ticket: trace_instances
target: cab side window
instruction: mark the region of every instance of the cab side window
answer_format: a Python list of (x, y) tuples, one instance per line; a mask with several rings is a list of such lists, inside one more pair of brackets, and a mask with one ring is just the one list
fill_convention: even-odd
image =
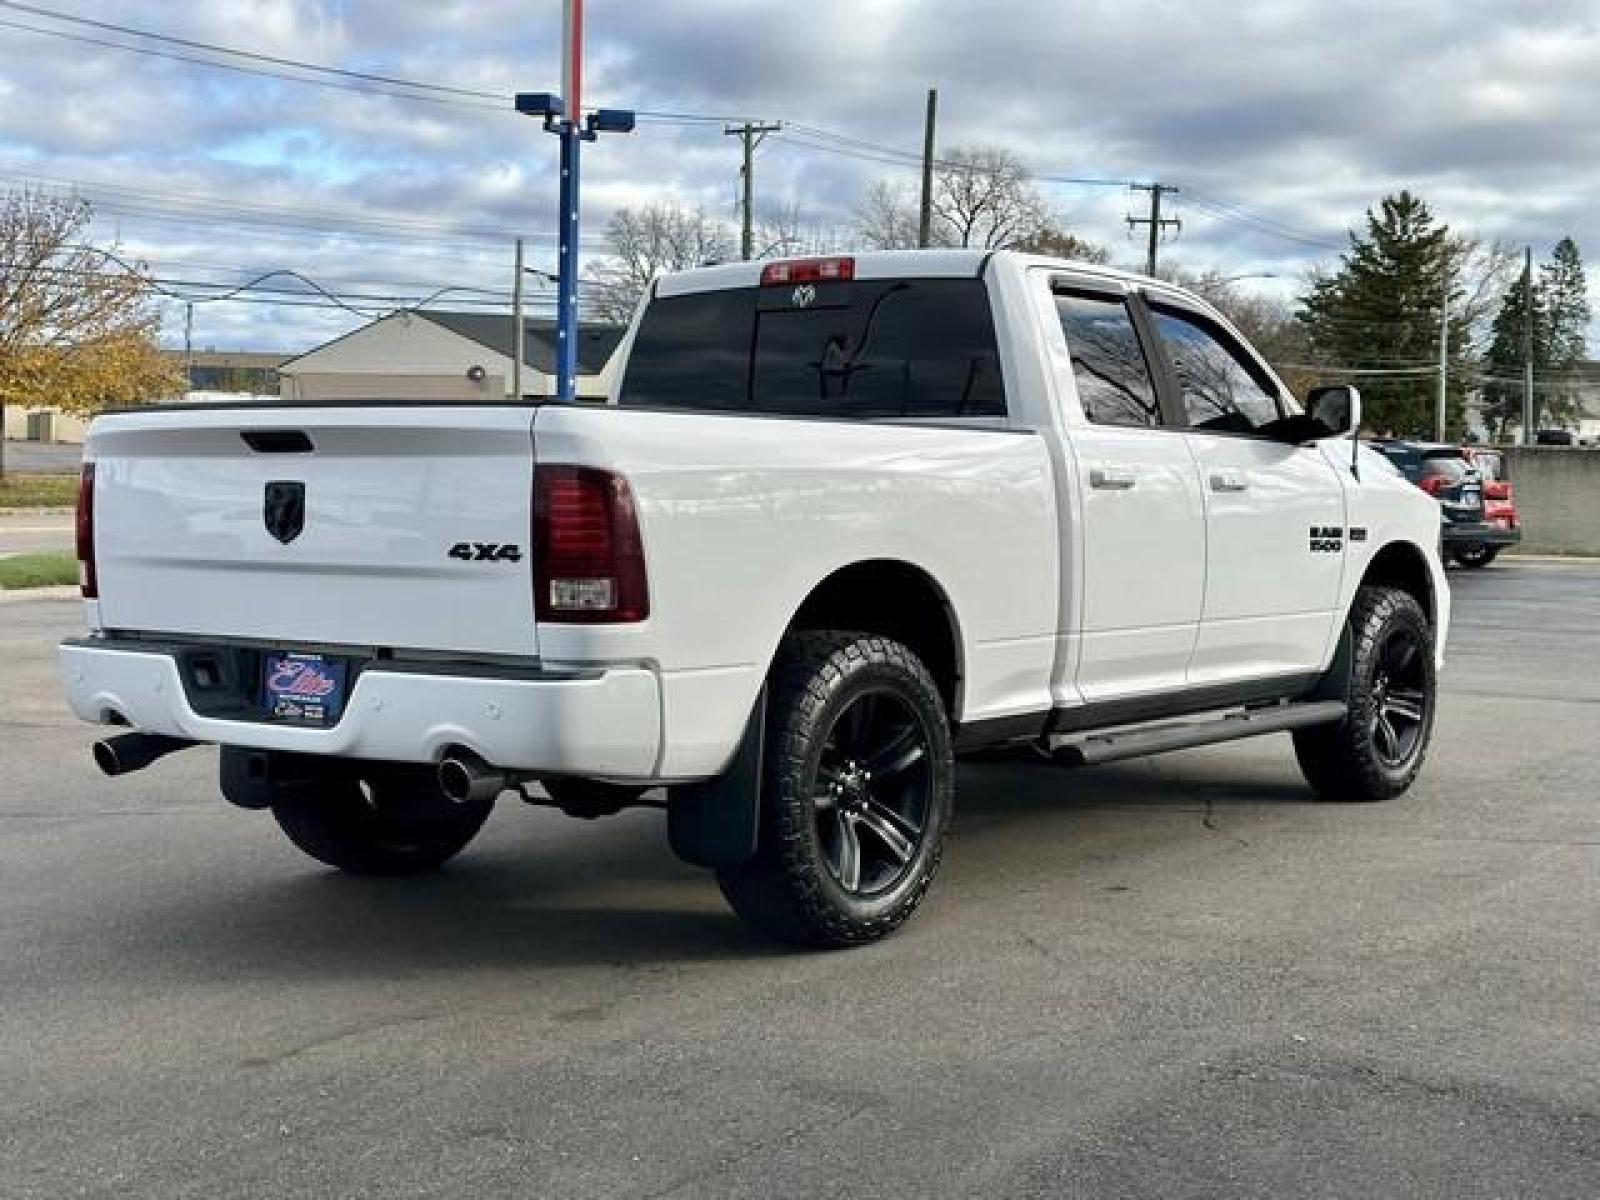
[(1095, 424), (1149, 428), (1161, 424), (1160, 408), (1151, 372), (1126, 305), (1119, 297), (1057, 292), (1055, 302), (1070, 354), (1077, 390), (1087, 419)]
[(1277, 392), (1254, 364), (1220, 329), (1199, 317), (1160, 308), (1152, 308), (1153, 321), (1179, 385), (1187, 424), (1194, 430), (1251, 435), (1283, 416)]

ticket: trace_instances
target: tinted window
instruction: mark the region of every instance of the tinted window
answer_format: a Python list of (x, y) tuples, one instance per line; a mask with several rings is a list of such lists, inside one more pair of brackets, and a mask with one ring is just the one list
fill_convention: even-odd
[(1383, 455), (1408, 479), (1413, 482), (1421, 476), (1422, 462), (1420, 454), (1403, 446), (1387, 443), (1372, 443), (1373, 448)]
[(1459, 480), (1469, 473), (1472, 467), (1462, 458), (1447, 455), (1425, 457), (1422, 464), (1421, 477), (1436, 477), (1453, 482)]
[(1004, 416), (1005, 404), (992, 319), (984, 286), (978, 280), (897, 280), (716, 292), (654, 301), (646, 311), (621, 390), (620, 404), (846, 418)]
[(1056, 306), (1069, 349), (1078, 394), (1087, 418), (1094, 423), (1125, 426), (1153, 426), (1160, 423), (1160, 412), (1151, 374), (1125, 302), (1117, 299), (1057, 293)]
[(671, 408), (740, 409), (747, 406), (747, 376), (755, 306), (754, 295), (748, 291), (720, 291), (657, 299), (649, 303), (629, 357), (619, 403)]
[(1154, 313), (1155, 324), (1180, 385), (1187, 421), (1192, 428), (1234, 433), (1251, 433), (1282, 416), (1277, 396), (1249, 359), (1221, 332), (1198, 319), (1157, 309)]

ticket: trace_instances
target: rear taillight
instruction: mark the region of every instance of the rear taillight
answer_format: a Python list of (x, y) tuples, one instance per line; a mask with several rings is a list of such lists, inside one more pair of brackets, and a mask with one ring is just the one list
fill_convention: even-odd
[(649, 613), (646, 567), (632, 492), (624, 477), (601, 469), (566, 465), (542, 465), (536, 468), (533, 519), (535, 614), (538, 621), (572, 623), (627, 623), (645, 620)]
[(761, 277), (761, 287), (767, 287), (806, 283), (843, 282), (853, 281), (855, 273), (855, 259), (850, 257), (829, 257), (823, 258), (771, 262), (764, 267)]
[(1512, 485), (1504, 481), (1486, 481), (1483, 493), (1486, 500), (1507, 501), (1512, 500)]
[(94, 527), (95, 466), (93, 462), (84, 462), (82, 466), (76, 512), (75, 535), (77, 556), (80, 566), (80, 581), (82, 596), (87, 599), (98, 598)]
[(1443, 476), (1426, 476), (1419, 481), (1419, 486), (1431, 496), (1438, 496), (1445, 483)]

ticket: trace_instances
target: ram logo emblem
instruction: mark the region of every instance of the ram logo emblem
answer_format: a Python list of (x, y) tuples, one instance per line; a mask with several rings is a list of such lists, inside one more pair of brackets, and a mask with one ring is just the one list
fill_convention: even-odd
[(802, 308), (808, 308), (817, 301), (817, 290), (814, 285), (804, 284), (796, 287), (792, 295), (792, 301), (795, 307)]
[(298, 481), (272, 481), (265, 484), (263, 514), (265, 527), (270, 534), (282, 544), (288, 544), (297, 538), (303, 530), (305, 518), (305, 483)]

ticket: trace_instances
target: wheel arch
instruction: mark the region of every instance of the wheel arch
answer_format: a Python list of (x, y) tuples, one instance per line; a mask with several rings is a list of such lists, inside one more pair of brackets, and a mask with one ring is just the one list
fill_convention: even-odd
[(1368, 563), (1358, 586), (1392, 586), (1411, 595), (1423, 609), (1431, 625), (1436, 625), (1438, 608), (1433, 579), (1426, 553), (1414, 543), (1407, 541), (1394, 541), (1383, 546)]
[(959, 719), (964, 673), (963, 643), (959, 619), (946, 591), (930, 572), (915, 564), (899, 559), (879, 558), (859, 561), (836, 569), (813, 586), (786, 626), (783, 634), (807, 629), (840, 629), (880, 634), (900, 642), (916, 653), (935, 680), (953, 722)]

